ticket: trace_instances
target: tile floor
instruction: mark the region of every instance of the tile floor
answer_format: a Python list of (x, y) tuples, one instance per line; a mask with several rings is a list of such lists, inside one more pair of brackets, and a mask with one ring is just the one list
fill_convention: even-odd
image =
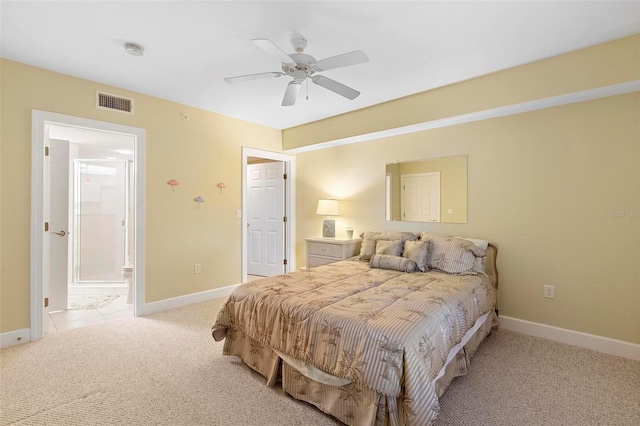
[[(58, 311), (49, 314), (49, 328), (48, 333), (67, 330), (97, 324), (114, 319), (133, 316), (133, 304), (126, 304), (126, 290), (118, 292), (119, 297), (111, 303), (103, 308), (98, 309)], [(248, 275), (247, 283), (261, 278), (265, 278), (261, 276)], [(113, 291), (109, 291), (106, 293), (113, 293)], [(104, 291), (99, 292), (104, 294)]]
[(126, 294), (120, 294), (118, 298), (108, 305), (102, 308), (97, 309), (79, 310), (70, 310), (53, 312), (49, 314), (49, 328), (48, 333), (88, 326), (124, 317), (129, 317), (133, 316), (133, 304), (126, 304)]

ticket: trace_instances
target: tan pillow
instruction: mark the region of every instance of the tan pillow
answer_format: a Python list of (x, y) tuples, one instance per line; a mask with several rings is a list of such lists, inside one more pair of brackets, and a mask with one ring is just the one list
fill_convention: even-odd
[(416, 263), (412, 260), (403, 257), (390, 255), (380, 254), (376, 254), (371, 257), (370, 264), (370, 268), (376, 268), (394, 270), (402, 272), (413, 272), (417, 270)]
[(402, 253), (404, 242), (401, 240), (392, 241), (382, 240), (377, 240), (376, 243), (375, 254), (389, 255), (396, 256), (400, 256)]
[(404, 241), (404, 247), (402, 256), (411, 260), (415, 262), (419, 271), (424, 272), (428, 272), (428, 257), (429, 241)]
[(428, 267), (432, 269), (436, 269), (444, 272), (463, 275), (475, 275), (477, 274), (473, 269), (476, 257), (485, 257), (487, 251), (466, 240), (458, 238), (427, 233), (422, 233), (420, 237), (422, 241), (428, 241), (430, 245), (428, 259)]
[(360, 256), (360, 260), (367, 261), (371, 260), (371, 256), (375, 254), (376, 244), (376, 240), (382, 240), (393, 241), (397, 240), (408, 241), (414, 241), (418, 239), (419, 234), (410, 232), (369, 232), (371, 231), (361, 234), (362, 240)]

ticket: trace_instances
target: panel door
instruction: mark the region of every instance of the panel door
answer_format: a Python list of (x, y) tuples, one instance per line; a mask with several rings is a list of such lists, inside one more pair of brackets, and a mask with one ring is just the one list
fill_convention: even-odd
[(285, 271), (284, 256), (284, 162), (271, 162), (269, 163), (251, 164), (247, 166), (248, 174), (248, 246), (247, 273), (251, 275), (268, 276), (280, 274)]
[(439, 172), (430, 172), (428, 173), (406, 174), (401, 176), (401, 198), (402, 220), (409, 221), (432, 222), (440, 222), (440, 176)]

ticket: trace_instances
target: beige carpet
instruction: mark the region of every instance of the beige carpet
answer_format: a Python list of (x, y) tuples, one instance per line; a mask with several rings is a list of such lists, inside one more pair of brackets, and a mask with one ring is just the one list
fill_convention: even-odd
[[(335, 425), (339, 423), (309, 405), (291, 399), (276, 388), (266, 388), (263, 378), (252, 372), (235, 358), (221, 356), (222, 343), (215, 343), (210, 335), (210, 328), (223, 301), (219, 299), (141, 318), (125, 318), (84, 328), (54, 333), (40, 341), (0, 350), (0, 425), (245, 425)], [(554, 343), (505, 331), (495, 331), (475, 355), (470, 374), (454, 381), (441, 400), (443, 406), (435, 425), (640, 425), (640, 363)]]

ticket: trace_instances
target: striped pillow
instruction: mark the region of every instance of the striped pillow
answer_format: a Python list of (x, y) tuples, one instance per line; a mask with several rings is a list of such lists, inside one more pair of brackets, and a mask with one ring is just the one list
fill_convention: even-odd
[(389, 255), (381, 254), (376, 254), (371, 257), (370, 264), (370, 268), (376, 268), (394, 270), (402, 272), (413, 272), (417, 270), (417, 265), (413, 260), (398, 256)]
[(420, 237), (421, 241), (428, 241), (430, 245), (428, 260), (428, 268), (435, 269), (452, 274), (467, 275), (475, 275), (478, 273), (473, 269), (476, 257), (483, 257), (487, 255), (485, 250), (464, 239), (427, 233), (422, 233)]

